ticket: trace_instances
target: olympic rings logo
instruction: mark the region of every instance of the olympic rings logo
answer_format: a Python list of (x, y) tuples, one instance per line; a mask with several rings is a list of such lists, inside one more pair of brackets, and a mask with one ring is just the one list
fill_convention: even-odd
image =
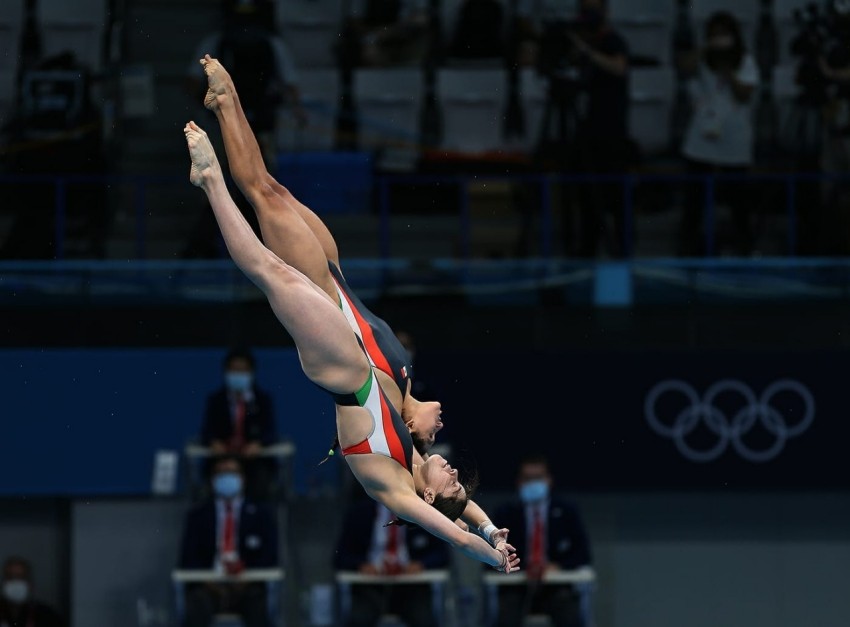
[[(789, 439), (799, 436), (809, 428), (815, 418), (815, 402), (811, 392), (804, 384), (792, 379), (779, 379), (766, 387), (759, 398), (746, 383), (732, 379), (721, 380), (710, 386), (700, 398), (694, 387), (684, 381), (671, 379), (659, 382), (647, 394), (644, 405), (645, 416), (649, 425), (657, 434), (673, 440), (680, 453), (689, 460), (702, 463), (717, 460), (730, 445), (744, 459), (755, 463), (766, 462), (778, 456)], [(790, 421), (773, 403), (778, 394), (794, 394), (803, 406), (802, 416)], [(663, 418), (659, 416), (659, 399), (672, 396), (683, 398), (686, 404), (684, 408)], [(756, 449), (744, 442), (744, 437), (756, 427), (760, 427), (769, 435), (771, 442), (767, 447)], [(701, 425), (705, 426), (715, 444), (698, 449), (686, 439)], [(720, 394), (737, 396), (739, 400), (731, 411), (717, 406), (715, 402)]]

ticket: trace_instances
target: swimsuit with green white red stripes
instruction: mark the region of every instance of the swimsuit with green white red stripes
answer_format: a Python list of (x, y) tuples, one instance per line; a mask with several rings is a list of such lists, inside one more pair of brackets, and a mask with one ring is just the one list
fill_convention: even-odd
[(337, 405), (348, 406), (359, 406), (368, 410), (373, 420), (373, 427), (369, 435), (360, 443), (342, 449), (342, 456), (373, 453), (391, 457), (407, 470), (412, 472), (412, 456), (413, 446), (410, 434), (400, 415), (389, 402), (370, 369), (368, 379), (358, 391), (352, 394), (332, 394)]
[(368, 310), (353, 292), (334, 263), (329, 261), (328, 265), (335, 283), (341, 307), (350, 325), (362, 342), (371, 364), (392, 377), (404, 397), (407, 391), (408, 380), (413, 376), (412, 366), (409, 362), (407, 352), (387, 323)]

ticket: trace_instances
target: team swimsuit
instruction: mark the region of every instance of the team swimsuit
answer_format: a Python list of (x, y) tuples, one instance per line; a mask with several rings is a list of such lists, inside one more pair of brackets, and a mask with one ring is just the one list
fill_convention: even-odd
[(407, 470), (412, 472), (412, 458), (413, 446), (410, 434), (400, 415), (388, 401), (370, 367), (368, 379), (361, 388), (354, 393), (342, 394), (332, 393), (335, 403), (342, 406), (360, 406), (368, 411), (374, 424), (369, 435), (360, 443), (342, 449), (343, 455), (375, 453), (392, 458)]
[[(335, 264), (329, 261), (328, 263), (338, 295), (339, 304), (345, 316), (356, 335), (371, 365), (391, 376), (404, 397), (407, 391), (408, 381), (412, 375), (412, 367), (407, 361), (407, 353), (387, 323), (368, 310), (352, 291)], [(389, 402), (370, 368), (368, 379), (357, 392), (346, 394), (331, 393), (337, 405), (346, 406), (359, 406), (368, 410), (373, 422), (373, 427), (368, 437), (360, 443), (342, 449), (342, 455), (375, 453), (392, 458), (406, 469), (411, 472), (413, 445), (409, 431), (400, 414)]]
[(407, 394), (408, 381), (412, 376), (412, 364), (408, 363), (407, 351), (386, 322), (369, 311), (349, 287), (338, 267), (329, 260), (328, 264), (336, 287), (341, 307), (350, 325), (362, 342), (371, 364), (393, 378), (403, 397)]

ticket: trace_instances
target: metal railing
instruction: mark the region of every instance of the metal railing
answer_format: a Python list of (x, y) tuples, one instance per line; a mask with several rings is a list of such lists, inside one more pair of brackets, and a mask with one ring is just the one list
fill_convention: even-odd
[[(519, 183), (538, 187), (540, 201), (537, 209), (540, 222), (540, 256), (548, 260), (554, 256), (553, 227), (553, 188), (557, 185), (618, 185), (622, 190), (623, 250), (627, 258), (634, 256), (635, 192), (639, 186), (647, 184), (667, 184), (674, 186), (697, 183), (703, 186), (703, 220), (706, 256), (715, 255), (717, 217), (716, 188), (721, 183), (756, 184), (778, 184), (784, 188), (784, 211), (787, 217), (786, 254), (793, 257), (798, 251), (798, 224), (797, 197), (799, 186), (804, 183), (845, 182), (850, 184), (850, 173), (762, 173), (697, 175), (679, 174), (630, 173), (625, 175), (603, 174), (530, 174), (430, 175), (408, 174), (377, 175), (374, 179), (377, 199), (380, 259), (393, 258), (391, 220), (397, 213), (392, 205), (390, 191), (394, 185), (410, 184), (423, 185), (456, 185), (460, 224), (460, 258), (470, 259), (472, 255), (471, 236), (474, 224), (470, 209), (469, 183), (498, 182)], [(53, 187), (54, 204), (53, 211), (54, 258), (58, 260), (65, 258), (66, 247), (69, 187), (78, 184), (102, 184), (107, 188), (120, 185), (131, 187), (135, 229), (136, 259), (147, 259), (147, 194), (151, 185), (188, 185), (185, 177), (147, 174), (131, 175), (46, 175), (0, 175), (0, 193), (12, 195), (18, 185), (48, 185)], [(321, 207), (313, 207), (318, 212), (321, 216)]]

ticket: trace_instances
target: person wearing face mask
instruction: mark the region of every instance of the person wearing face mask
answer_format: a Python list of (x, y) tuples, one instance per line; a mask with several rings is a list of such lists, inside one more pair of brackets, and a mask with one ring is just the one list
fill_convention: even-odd
[(3, 570), (2, 589), (2, 596), (0, 600), (0, 627), (63, 627), (65, 622), (59, 614), (48, 605), (34, 599), (33, 595), (31, 569), (28, 561), (20, 557), (10, 557), (5, 562)]
[[(745, 174), (753, 166), (755, 135), (753, 113), (754, 95), (759, 83), (759, 72), (754, 57), (746, 51), (740, 25), (733, 14), (722, 11), (711, 14), (706, 23), (703, 49), (688, 56), (682, 68), (691, 74), (688, 86), (692, 110), (682, 149), (689, 174)], [(730, 207), (735, 230), (734, 252), (740, 255), (751, 255), (755, 244), (752, 222), (750, 188), (740, 182), (732, 181), (725, 185), (718, 185), (717, 193)], [(703, 218), (705, 192), (704, 183), (690, 184), (683, 200), (683, 212), (680, 227), (680, 255), (698, 255), (710, 253), (704, 247)]]
[[(279, 562), (279, 540), (274, 514), (270, 505), (254, 501), (244, 496), (244, 476), (238, 456), (223, 456), (216, 459), (213, 465), (211, 479), (213, 496), (189, 511), (185, 521), (179, 568), (189, 570), (216, 570), (223, 574), (235, 575), (251, 569), (264, 569), (277, 567)], [(238, 613), (246, 627), (270, 627), (266, 587), (264, 583), (189, 584), (184, 591), (185, 603), (184, 627), (208, 627), (216, 613)]]
[(498, 519), (511, 529), (512, 542), (523, 557), (528, 579), (528, 585), (499, 586), (497, 627), (521, 626), (524, 614), (547, 614), (555, 627), (577, 627), (583, 624), (579, 593), (570, 585), (538, 584), (541, 577), (548, 571), (574, 569), (591, 564), (591, 553), (588, 537), (579, 511), (574, 503), (553, 494), (553, 481), (547, 457), (537, 454), (529, 454), (520, 461), (517, 477), (517, 497), (497, 510)]
[(211, 394), (207, 399), (200, 440), (203, 445), (209, 447), (212, 453), (219, 455), (227, 453), (244, 457), (245, 472), (248, 477), (252, 497), (263, 498), (268, 496), (276, 468), (273, 459), (257, 457), (263, 448), (274, 443), (277, 438), (276, 423), (271, 396), (255, 384), (255, 359), (251, 352), (243, 348), (233, 348), (226, 355), (223, 364), (224, 381), (222, 386)]

